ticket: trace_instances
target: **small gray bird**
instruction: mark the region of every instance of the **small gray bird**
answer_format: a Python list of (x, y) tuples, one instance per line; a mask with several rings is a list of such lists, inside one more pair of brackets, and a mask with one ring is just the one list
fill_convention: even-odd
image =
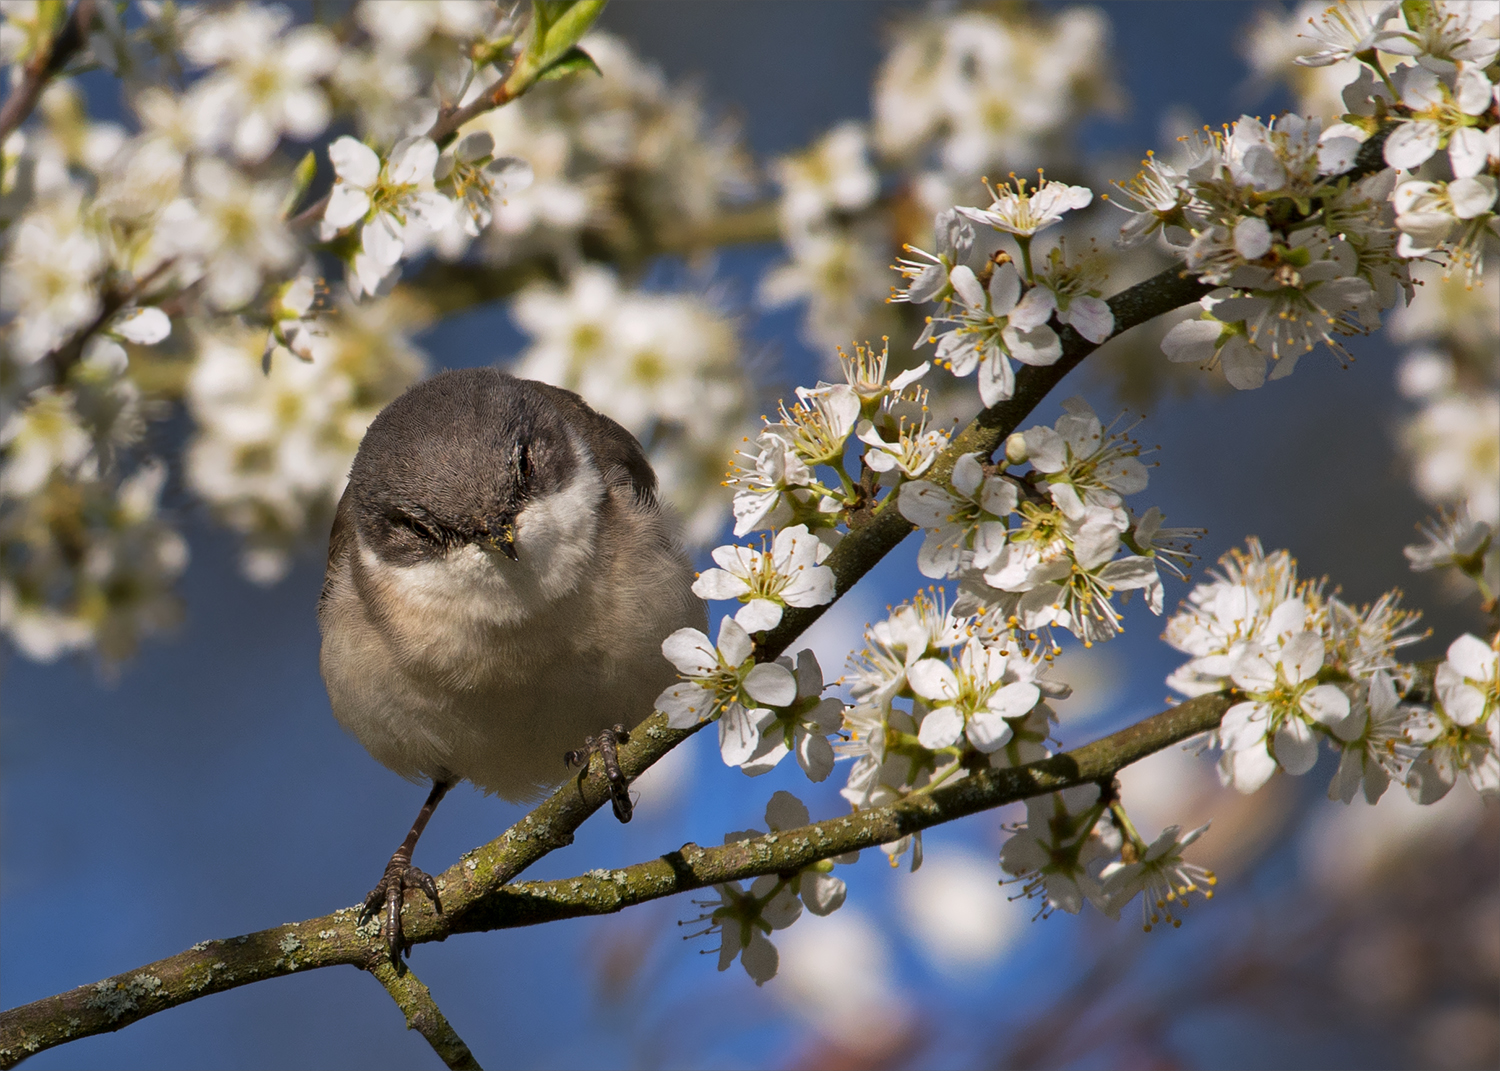
[(406, 888), (420, 888), (441, 908), (432, 878), (411, 865), (413, 849), (434, 808), (451, 785), (464, 780), (511, 801), (533, 800), (565, 779), (565, 763), (582, 765), (598, 749), (610, 774), (617, 817), (628, 822), (631, 804), (613, 752), (676, 676), (660, 645), (674, 629), (706, 626), (705, 605), (690, 592), (694, 574), (656, 497), (656, 478), (636, 438), (569, 391), (485, 369), (444, 372), (404, 393), (381, 412), (366, 432), (336, 512), (320, 603), (321, 668), (335, 716), (378, 761), (409, 780), (431, 780), (433, 790), (365, 905), (367, 913), (386, 907), (386, 936), (394, 959), (401, 952), (400, 909)]

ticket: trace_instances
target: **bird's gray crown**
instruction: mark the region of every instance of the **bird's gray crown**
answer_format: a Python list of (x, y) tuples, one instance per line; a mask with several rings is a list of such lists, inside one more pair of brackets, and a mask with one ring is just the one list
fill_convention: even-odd
[(600, 420), (572, 393), (488, 369), (446, 371), (411, 388), (382, 411), (367, 430), (351, 470), (349, 490), (355, 523), (366, 544), (384, 561), (401, 566), (440, 557), (451, 548), (471, 543), (486, 544), (513, 556), (514, 520), (530, 500), (564, 488), (580, 465), (573, 441), (587, 442), (589, 427), (579, 425), (577, 410)]

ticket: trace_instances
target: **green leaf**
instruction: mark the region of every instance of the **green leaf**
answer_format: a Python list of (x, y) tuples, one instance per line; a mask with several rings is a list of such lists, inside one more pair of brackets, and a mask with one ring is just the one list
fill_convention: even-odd
[(315, 153), (310, 150), (297, 164), (292, 175), (292, 185), (281, 205), (282, 217), (289, 217), (296, 206), (302, 199), (316, 175), (317, 165)]
[(1401, 9), (1408, 25), (1412, 30), (1420, 32), (1422, 28), (1433, 15), (1433, 6), (1430, 0), (1402, 0)]
[[(505, 83), (506, 96), (512, 99), (521, 95), (555, 64), (568, 60), (571, 51), (592, 26), (604, 8), (605, 0), (533, 0), (531, 22), (527, 29), (523, 49)], [(581, 67), (570, 67), (559, 73), (565, 73)]]
[(602, 75), (602, 71), (590, 55), (580, 47), (575, 46), (538, 75), (536, 81), (540, 82), (559, 79), (570, 74), (587, 71)]

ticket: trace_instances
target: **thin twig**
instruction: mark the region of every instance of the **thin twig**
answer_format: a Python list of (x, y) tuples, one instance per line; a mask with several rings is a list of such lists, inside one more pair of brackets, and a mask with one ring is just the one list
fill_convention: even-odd
[(21, 79), (0, 108), (0, 144), (24, 122), (34, 108), (47, 84), (85, 44), (95, 16), (95, 0), (79, 0), (56, 36), (44, 44), (39, 45), (36, 52), (23, 69)]
[(415, 975), (405, 963), (394, 964), (385, 958), (370, 968), (370, 972), (387, 991), (406, 1017), (408, 1029), (415, 1030), (425, 1039), (448, 1068), (458, 1071), (483, 1071), (467, 1045), (457, 1033), (440, 1010), (427, 987)]
[(88, 340), (125, 306), (145, 292), (152, 284), (174, 265), (176, 257), (169, 257), (123, 291), (106, 290), (101, 296), (100, 311), (91, 322), (79, 329), (63, 343), (42, 358), (51, 368), (55, 382), (60, 385), (64, 383), (71, 368), (81, 357)]

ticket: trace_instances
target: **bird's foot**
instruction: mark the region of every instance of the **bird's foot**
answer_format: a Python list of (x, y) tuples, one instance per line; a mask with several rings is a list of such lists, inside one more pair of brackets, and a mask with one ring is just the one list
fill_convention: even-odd
[(385, 915), (384, 926), (386, 939), (392, 963), (398, 963), (403, 951), (410, 951), (405, 943), (401, 925), (401, 910), (406, 889), (416, 889), (426, 894), (432, 901), (437, 912), (442, 914), (442, 906), (434, 879), (425, 872), (411, 864), (409, 858), (398, 851), (388, 864), (382, 879), (366, 897), (361, 916), (361, 920), (370, 918), (383, 906)]
[(605, 775), (609, 784), (613, 811), (620, 823), (629, 823), (633, 813), (633, 806), (629, 793), (629, 783), (620, 769), (617, 750), (619, 746), (629, 743), (630, 735), (623, 725), (617, 725), (585, 739), (584, 747), (567, 753), (563, 759), (569, 767), (586, 767), (592, 755), (596, 752), (600, 755)]

